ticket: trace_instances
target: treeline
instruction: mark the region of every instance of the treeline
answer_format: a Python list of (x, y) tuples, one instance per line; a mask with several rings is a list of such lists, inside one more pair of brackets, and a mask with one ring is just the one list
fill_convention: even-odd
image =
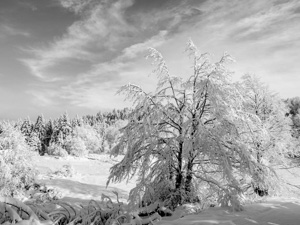
[[(36, 121), (32, 121), (28, 118), (19, 120), (15, 122), (10, 122), (17, 131), (20, 131), (31, 150), (36, 151), (41, 155), (49, 154), (50, 155), (64, 156), (70, 154), (70, 155), (81, 156), (87, 154), (88, 152), (97, 153), (108, 152), (113, 146), (120, 133), (119, 129), (126, 124), (130, 111), (128, 108), (120, 110), (113, 110), (110, 112), (99, 112), (95, 115), (87, 115), (80, 117), (70, 118), (66, 112), (57, 118), (47, 120), (41, 115), (37, 117)], [(2, 122), (0, 126), (0, 134), (7, 128), (4, 124), (9, 122)]]
[[(89, 152), (94, 153), (98, 153), (109, 152), (111, 148), (115, 145), (120, 134), (119, 129), (126, 125), (131, 110), (128, 107), (121, 110), (113, 110), (109, 112), (99, 112), (95, 115), (76, 116), (75, 118), (70, 118), (66, 112), (57, 118), (47, 120), (40, 114), (34, 122), (28, 118), (10, 122), (6, 121), (1, 121), (0, 126), (0, 135), (7, 126), (3, 124), (9, 123), (17, 130), (19, 130), (24, 137), (27, 144), (33, 151), (37, 151), (41, 155), (51, 155), (64, 156), (69, 154), (77, 156), (81, 156)], [(300, 146), (300, 97), (289, 98), (283, 101), (287, 106), (286, 116), (291, 118), (291, 134), (296, 140), (296, 145)]]
[(292, 125), (291, 123), (292, 129), (292, 136), (298, 139), (299, 141), (300, 133), (300, 97), (293, 97), (295, 98), (288, 99), (285, 101), (287, 105), (289, 110), (286, 115), (290, 117), (292, 121)]

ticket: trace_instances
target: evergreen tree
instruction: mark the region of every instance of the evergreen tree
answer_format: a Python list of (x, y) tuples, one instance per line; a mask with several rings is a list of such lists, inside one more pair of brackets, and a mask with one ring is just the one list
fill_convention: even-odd
[(73, 130), (69, 117), (67, 113), (62, 114), (59, 119), (53, 121), (54, 129), (53, 127), (53, 132), (51, 140), (51, 142), (53, 142), (60, 145), (64, 148), (65, 148), (65, 142), (69, 136), (72, 136), (73, 132)]
[(288, 99), (286, 102), (288, 107), (288, 111), (287, 116), (290, 116), (292, 120), (292, 122), (293, 136), (298, 139), (300, 136), (300, 97), (293, 97), (295, 98)]
[(46, 123), (45, 128), (45, 133), (42, 146), (42, 149), (44, 153), (48, 153), (48, 147), (50, 146), (52, 135), (53, 137), (54, 129), (53, 122), (51, 118), (50, 118), (48, 122)]
[(32, 138), (37, 139), (38, 139), (38, 141), (36, 140), (34, 141), (36, 146), (35, 146), (37, 151), (38, 151), (40, 155), (44, 155), (45, 154), (44, 150), (46, 149), (42, 146), (44, 146), (44, 141), (46, 132), (45, 127), (45, 123), (43, 115), (39, 115), (41, 116), (38, 116), (35, 124), (33, 127), (32, 134), (31, 133)]
[(28, 143), (31, 148), (35, 151), (38, 151), (40, 153), (41, 148), (42, 144), (39, 138), (38, 133), (34, 132), (32, 132), (29, 138), (29, 143)]
[(27, 119), (24, 119), (23, 124), (21, 126), (20, 130), (23, 135), (24, 135), (26, 143), (28, 144), (31, 141), (29, 141), (31, 134), (31, 133), (33, 129), (33, 125), (29, 118), (25, 118)]
[(74, 129), (79, 126), (82, 126), (83, 124), (83, 119), (77, 115), (76, 116), (76, 117), (71, 120), (71, 124), (73, 129)]

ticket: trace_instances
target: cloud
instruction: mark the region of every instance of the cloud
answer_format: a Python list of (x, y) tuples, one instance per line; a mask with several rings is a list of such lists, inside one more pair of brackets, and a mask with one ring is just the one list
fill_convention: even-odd
[(29, 1), (19, 1), (18, 4), (23, 7), (31, 10), (34, 11), (38, 10), (37, 6), (33, 3)]
[[(263, 10), (260, 10), (251, 16), (241, 19), (236, 25), (236, 35), (235, 40), (257, 40), (266, 42), (266, 40), (274, 39), (274, 33), (277, 33), (277, 39), (282, 38), (286, 39), (286, 37), (293, 38), (293, 35), (288, 35), (284, 32), (277, 32), (280, 30), (290, 30), (291, 27), (294, 32), (296, 27), (295, 22), (299, 21), (300, 17), (299, 13), (294, 13), (295, 8), (300, 7), (300, 1), (290, 1), (280, 4), (275, 4), (270, 7)], [(299, 31), (297, 35), (299, 39)]]
[[(34, 56), (34, 57), (21, 60), (30, 69), (31, 73), (37, 77), (46, 81), (55, 81), (60, 78), (54, 78), (54, 74), (49, 71), (63, 60), (70, 60), (74, 59), (79, 60), (90, 61), (91, 65), (96, 61), (114, 59), (125, 48), (132, 45), (143, 42), (153, 36), (160, 35), (167, 30), (170, 35), (177, 30), (180, 24), (195, 16), (200, 11), (183, 1), (184, 4), (177, 0), (178, 5), (175, 4), (155, 11), (148, 11), (144, 13), (137, 11), (129, 13), (131, 8), (138, 2), (132, 0), (112, 1), (108, 0), (100, 2), (93, 0), (60, 0), (61, 7), (79, 14), (81, 19), (75, 22), (69, 27), (63, 36), (44, 46), (29, 48), (26, 51)], [(142, 46), (134, 46), (137, 48)]]
[[(52, 74), (47, 73), (50, 68), (55, 66), (63, 60), (69, 60), (76, 59), (90, 61), (98, 59), (102, 55), (101, 51), (106, 52), (114, 48), (123, 38), (126, 34), (130, 33), (131, 27), (122, 18), (123, 11), (131, 4), (132, 0), (125, 0), (110, 4), (105, 5), (99, 4), (94, 8), (89, 10), (82, 19), (73, 23), (67, 30), (66, 34), (44, 47), (42, 47), (27, 49), (27, 52), (32, 54), (36, 57), (22, 60), (34, 75), (47, 81), (54, 81), (58, 78), (53, 78)], [(63, 7), (77, 8), (73, 10), (81, 10), (82, 6), (73, 5), (71, 1), (62, 1)], [(81, 4), (85, 5), (84, 0)]]
[(19, 36), (30, 37), (30, 33), (27, 32), (21, 29), (18, 29), (8, 25), (4, 24), (0, 24), (0, 38), (6, 38), (12, 36)]
[(35, 101), (44, 106), (53, 104), (55, 98), (59, 103), (66, 102), (70, 105), (89, 108), (94, 108), (105, 103), (102, 101), (110, 102), (110, 107), (115, 107), (126, 106), (122, 101), (123, 98), (115, 96), (115, 94), (119, 88), (127, 82), (124, 79), (131, 77), (132, 78), (140, 76), (144, 71), (139, 68), (139, 66), (135, 65), (135, 61), (129, 61), (137, 57), (144, 56), (148, 47), (158, 47), (165, 42), (168, 31), (162, 31), (158, 34), (143, 42), (132, 45), (124, 49), (120, 55), (111, 61), (102, 63), (94, 64), (90, 70), (72, 77), (72, 80), (66, 81), (56, 80), (56, 85), (52, 85), (48, 86), (48, 91), (29, 92), (35, 97)]
[(53, 106), (58, 104), (53, 100), (56, 96), (57, 98), (57, 92), (56, 92), (53, 90), (28, 90), (30, 91), (25, 92), (33, 97), (32, 99), (33, 103), (34, 104), (38, 106), (47, 107)]
[(61, 5), (63, 7), (67, 9), (76, 13), (76, 14), (80, 14), (89, 7), (93, 0), (63, 0), (59, 0), (59, 2)]
[[(156, 47), (161, 45), (168, 39), (169, 31), (161, 28), (167, 27), (173, 29), (179, 25), (183, 18), (193, 13), (188, 9), (181, 9), (174, 20), (172, 14), (181, 7), (173, 7), (160, 10), (161, 13), (157, 13), (149, 12), (144, 14), (144, 18), (139, 12), (134, 12), (139, 21), (130, 21), (128, 15), (128, 10), (136, 3), (132, 0), (112, 1), (85, 1), (61, 0), (60, 3), (62, 7), (75, 13), (81, 16), (80, 20), (76, 21), (69, 27), (64, 35), (50, 43), (40, 47), (34, 47), (24, 50), (34, 56), (21, 60), (29, 69), (31, 73), (44, 82), (55, 82), (61, 90), (58, 96), (62, 99), (68, 99), (73, 104), (79, 104), (79, 102), (83, 102), (87, 104), (91, 101), (90, 93), (97, 93), (92, 88), (104, 87), (108, 85), (116, 87), (109, 89), (116, 91), (118, 87), (122, 85), (122, 77), (126, 76), (123, 71), (131, 67), (130, 60), (135, 60), (145, 55), (145, 50), (149, 47)], [(91, 66), (84, 72), (77, 72), (71, 77), (64, 75), (64, 72), (57, 73), (56, 70), (62, 63), (69, 63), (75, 60), (84, 61)], [(146, 35), (140, 30), (142, 26), (154, 28)], [(45, 95), (45, 98), (52, 98), (53, 96)], [(40, 102), (46, 102), (42, 98)], [(91, 84), (97, 84), (95, 87)], [(162, 22), (163, 26), (159, 23)]]
[(162, 30), (156, 35), (149, 39), (144, 42), (135, 44), (123, 49), (122, 53), (124, 54), (119, 57), (118, 58), (119, 61), (121, 57), (122, 58), (131, 59), (137, 57), (138, 54), (145, 51), (147, 48), (152, 47), (154, 48), (162, 44), (166, 41), (166, 37), (168, 33), (168, 31), (166, 30)]
[[(226, 50), (235, 53), (234, 57), (245, 67), (239, 67), (237, 71), (257, 69), (259, 71), (268, 72), (262, 65), (276, 69), (274, 76), (278, 76), (280, 69), (284, 67), (279, 62), (275, 53), (280, 52), (287, 56), (291, 53), (290, 46), (296, 46), (300, 37), (299, 20), (299, 1), (250, 1), (243, 0), (221, 1), (176, 0), (172, 1), (118, 0), (59, 0), (60, 7), (75, 13), (80, 19), (67, 28), (64, 35), (43, 46), (36, 46), (26, 51), (33, 56), (22, 60), (32, 73), (42, 81), (56, 84), (56, 88), (49, 84), (48, 89), (57, 94), (40, 93), (45, 99), (40, 97), (40, 101), (50, 105), (53, 98), (57, 98), (61, 102), (90, 108), (113, 101), (115, 92), (120, 86), (130, 80), (141, 81), (141, 75), (150, 72), (142, 63), (146, 48), (153, 47), (163, 49), (175, 71), (183, 72), (180, 66), (181, 58), (175, 59), (178, 55), (183, 53), (185, 41), (191, 36), (200, 49), (209, 50), (215, 54), (219, 54)], [(85, 70), (72, 70), (72, 74), (60, 65), (66, 64), (70, 65), (74, 62), (83, 62)], [(296, 53), (291, 57), (293, 62), (300, 54)], [(286, 69), (291, 74), (300, 69), (296, 68), (294, 72), (290, 69)], [(115, 105), (120, 105), (122, 101), (117, 100)], [(277, 65), (271, 63), (276, 61)]]

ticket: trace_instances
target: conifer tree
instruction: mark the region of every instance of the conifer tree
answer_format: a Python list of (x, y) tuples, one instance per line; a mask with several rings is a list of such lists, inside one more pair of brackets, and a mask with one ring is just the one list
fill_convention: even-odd
[(83, 121), (82, 118), (77, 115), (76, 116), (76, 117), (71, 120), (71, 124), (73, 129), (74, 129), (79, 126), (82, 126), (83, 125)]
[(66, 139), (70, 136), (71, 137), (73, 133), (73, 129), (68, 115), (69, 114), (65, 113), (58, 118), (58, 119), (53, 121), (53, 126), (54, 124), (52, 137), (50, 142), (55, 142), (53, 143), (58, 144), (64, 148), (66, 147), (65, 144)]
[(286, 101), (288, 108), (287, 116), (290, 116), (292, 120), (292, 122), (293, 136), (298, 139), (299, 139), (300, 135), (300, 97), (293, 97), (295, 98), (287, 99)]
[(48, 153), (48, 148), (50, 145), (51, 141), (54, 131), (54, 127), (52, 119), (50, 118), (48, 122), (45, 125), (45, 132), (43, 141), (42, 146), (43, 151), (44, 153)]
[(37, 150), (41, 156), (45, 154), (44, 150), (45, 150), (43, 146), (44, 146), (45, 132), (46, 132), (45, 127), (45, 121), (43, 115), (39, 115), (41, 116), (38, 116), (35, 125), (33, 127), (32, 133), (35, 133), (31, 135), (35, 139), (39, 139), (39, 141), (36, 140), (35, 142)]
[(25, 138), (26, 143), (29, 143), (29, 139), (32, 131), (33, 129), (33, 125), (29, 118), (25, 118), (27, 119), (24, 119), (23, 124), (22, 124), (20, 129), (22, 134), (26, 137)]

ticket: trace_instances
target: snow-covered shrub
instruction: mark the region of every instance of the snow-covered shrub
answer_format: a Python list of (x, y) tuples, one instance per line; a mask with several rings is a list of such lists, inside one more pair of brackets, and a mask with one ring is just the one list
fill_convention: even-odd
[(59, 176), (67, 177), (71, 177), (75, 174), (75, 170), (74, 167), (70, 166), (72, 165), (67, 164), (65, 165), (63, 165), (62, 168), (61, 168), (53, 173), (56, 175)]
[(68, 152), (64, 149), (63, 149), (61, 145), (55, 143), (51, 143), (47, 150), (47, 153), (50, 155), (64, 157), (68, 155)]
[[(109, 149), (106, 149), (106, 151), (111, 152), (112, 148), (116, 145), (118, 140), (121, 135), (120, 129), (124, 127), (128, 122), (126, 121), (120, 120), (118, 121), (112, 125), (107, 127), (105, 131), (105, 137), (106, 147)], [(125, 152), (120, 152), (121, 154)]]
[(84, 143), (88, 152), (95, 153), (100, 153), (101, 151), (102, 139), (95, 129), (92, 127), (88, 125), (85, 125), (81, 126), (77, 126), (74, 130), (75, 135), (81, 139)]
[(30, 165), (29, 160), (33, 153), (26, 143), (25, 138), (20, 131), (10, 124), (8, 123), (4, 123), (0, 125), (2, 131), (0, 135), (0, 196), (16, 196), (23, 193), (25, 187), (29, 185), (34, 182), (34, 178), (36, 173), (32, 166)]
[(69, 154), (75, 156), (79, 157), (82, 156), (86, 155), (88, 152), (88, 151), (84, 142), (80, 137), (75, 137), (77, 136), (70, 138), (66, 143), (66, 149)]

